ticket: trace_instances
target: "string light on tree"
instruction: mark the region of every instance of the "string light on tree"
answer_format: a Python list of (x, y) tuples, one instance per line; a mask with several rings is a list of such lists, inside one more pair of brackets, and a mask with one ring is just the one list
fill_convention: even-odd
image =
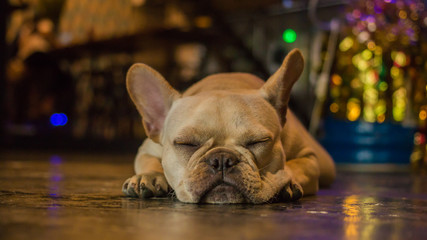
[(334, 118), (350, 121), (360, 121), (381, 123), (409, 123), (418, 122), (418, 131), (414, 137), (414, 150), (410, 160), (416, 165), (423, 165), (427, 170), (427, 147), (426, 143), (427, 125), (427, 57), (427, 13), (424, 1), (420, 0), (355, 0), (350, 2), (345, 13), (345, 22), (341, 26), (341, 38), (338, 43), (334, 65), (331, 73), (328, 110)]

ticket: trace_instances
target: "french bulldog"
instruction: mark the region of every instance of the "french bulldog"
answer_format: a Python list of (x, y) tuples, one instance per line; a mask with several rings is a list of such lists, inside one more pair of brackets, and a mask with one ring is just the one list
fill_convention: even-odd
[(210, 75), (195, 84), (182, 94), (173, 89), (159, 73), (145, 64), (134, 64), (127, 73), (127, 90), (142, 118), (142, 123), (148, 137), (139, 149), (135, 161), (135, 175), (125, 181), (121, 190), (128, 196), (144, 198), (165, 196), (172, 191), (179, 201), (187, 203), (251, 203), (255, 204), (296, 200), (306, 195), (316, 194), (320, 186), (329, 186), (335, 178), (335, 166), (331, 157), (307, 131), (288, 108), (291, 89), (302, 73), (304, 65), (303, 57), (299, 49), (294, 49), (287, 55), (279, 69), (265, 82), (254, 75), (243, 73), (227, 73)]

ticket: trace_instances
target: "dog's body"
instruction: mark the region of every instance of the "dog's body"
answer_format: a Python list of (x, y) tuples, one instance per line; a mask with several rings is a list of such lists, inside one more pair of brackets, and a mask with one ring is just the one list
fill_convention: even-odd
[(335, 169), (333, 161), (326, 151), (313, 139), (287, 107), (292, 86), (302, 72), (303, 64), (302, 56), (298, 50), (294, 50), (287, 57), (282, 66), (266, 83), (253, 75), (240, 73), (218, 74), (207, 77), (194, 85), (181, 95), (169, 86), (162, 76), (146, 65), (136, 64), (129, 71), (127, 79), (129, 93), (142, 116), (144, 126), (149, 137), (139, 149), (135, 162), (136, 175), (126, 180), (122, 190), (126, 195), (145, 198), (166, 195), (170, 185), (180, 201), (194, 203), (204, 202), (213, 203), (261, 203), (276, 200), (296, 200), (303, 195), (316, 194), (319, 185), (330, 185), (335, 177)]

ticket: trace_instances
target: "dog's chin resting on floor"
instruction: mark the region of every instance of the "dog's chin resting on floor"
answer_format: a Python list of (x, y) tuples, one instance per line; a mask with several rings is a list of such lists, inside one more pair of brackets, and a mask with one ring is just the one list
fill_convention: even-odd
[(320, 186), (329, 186), (335, 178), (335, 168), (332, 158), (310, 135), (288, 108), (288, 104), (292, 87), (303, 71), (304, 61), (301, 52), (297, 48), (288, 54), (279, 69), (265, 82), (254, 75), (242, 73), (226, 73), (210, 75), (198, 82), (182, 93), (176, 92), (158, 72), (144, 64), (134, 64), (127, 73), (127, 88), (130, 96), (142, 117), (142, 123), (148, 137), (140, 147), (135, 160), (135, 175), (126, 180), (123, 185), (123, 191), (127, 196), (145, 198), (169, 196), (172, 192), (180, 201), (188, 203), (251, 203), (255, 204), (298, 200), (302, 196), (315, 194)]

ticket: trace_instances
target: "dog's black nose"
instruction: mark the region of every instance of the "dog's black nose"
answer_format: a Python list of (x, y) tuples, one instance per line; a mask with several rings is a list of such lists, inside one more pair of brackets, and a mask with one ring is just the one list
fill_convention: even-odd
[(212, 154), (206, 159), (208, 165), (215, 171), (224, 171), (233, 167), (238, 164), (239, 160), (238, 159), (234, 154), (226, 152), (216, 152)]

